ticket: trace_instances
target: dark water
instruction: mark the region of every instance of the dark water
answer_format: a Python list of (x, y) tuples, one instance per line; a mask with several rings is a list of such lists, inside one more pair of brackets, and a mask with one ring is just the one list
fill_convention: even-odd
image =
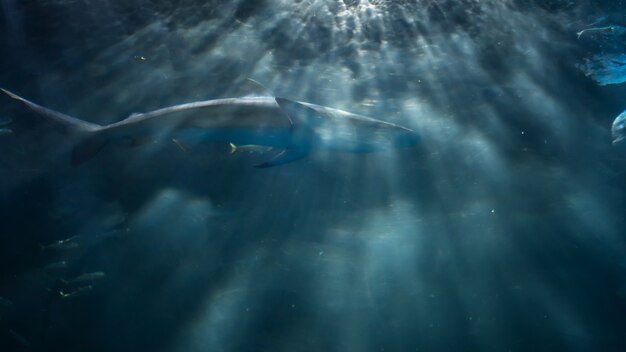
[[(0, 137), (0, 351), (625, 351), (626, 301), (625, 191), (626, 151), (611, 146), (610, 123), (626, 106), (626, 84), (599, 85), (581, 65), (597, 55), (626, 55), (626, 38), (603, 33), (576, 38), (580, 29), (626, 24), (623, 1), (442, 0), (242, 1), (2, 0), (0, 23), (0, 86), (54, 109), (98, 123), (110, 123), (131, 114), (183, 102), (229, 96), (250, 77), (261, 82), (276, 95), (348, 110), (415, 129), (423, 141), (413, 148), (378, 154), (317, 153), (293, 163), (263, 170), (251, 167), (267, 159), (266, 154), (230, 153), (226, 142), (186, 150), (175, 144), (106, 147), (96, 158), (76, 168), (69, 165), (72, 138), (6, 96), (0, 97), (0, 118), (11, 118), (11, 134)], [(67, 238), (66, 249), (39, 248)], [(72, 279), (95, 271), (104, 278)]]

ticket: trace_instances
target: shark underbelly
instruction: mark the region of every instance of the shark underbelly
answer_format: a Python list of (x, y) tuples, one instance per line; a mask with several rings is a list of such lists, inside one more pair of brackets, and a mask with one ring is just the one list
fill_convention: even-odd
[(291, 130), (285, 127), (251, 128), (242, 127), (240, 128), (223, 128), (184, 128), (176, 131), (171, 137), (182, 141), (189, 145), (197, 145), (206, 143), (223, 142), (246, 145), (259, 145), (280, 148), (289, 148), (295, 146), (295, 141), (293, 140)]

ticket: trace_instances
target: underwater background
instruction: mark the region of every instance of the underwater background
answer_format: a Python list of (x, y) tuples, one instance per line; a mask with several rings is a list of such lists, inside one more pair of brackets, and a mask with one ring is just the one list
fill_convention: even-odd
[(134, 113), (185, 102), (233, 96), (250, 77), (278, 96), (341, 109), (411, 128), (421, 136), (418, 146), (382, 153), (362, 154), (319, 152), (292, 163), (264, 169), (252, 167), (268, 158), (264, 153), (232, 152), (227, 142), (189, 148), (173, 143), (153, 147), (110, 146), (81, 166), (70, 165), (71, 137), (7, 96), (0, 97), (0, 319), (0, 351), (626, 351), (626, 149), (611, 145), (611, 123), (626, 107), (626, 34), (626, 8), (622, 1), (530, 0), (204, 0), (0, 0), (0, 86), (52, 109), (96, 123), (112, 123)]

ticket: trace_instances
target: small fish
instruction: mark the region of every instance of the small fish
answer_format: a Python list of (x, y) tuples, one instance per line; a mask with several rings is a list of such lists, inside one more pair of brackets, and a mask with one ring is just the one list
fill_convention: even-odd
[(67, 293), (62, 291), (63, 290), (59, 290), (59, 295), (63, 298), (71, 298), (84, 295), (92, 291), (93, 290), (93, 286), (92, 285), (88, 285), (86, 286), (80, 287), (73, 291)]
[(115, 213), (109, 215), (105, 217), (100, 221), (100, 225), (105, 229), (114, 229), (119, 227), (125, 223), (126, 219), (125, 214), (121, 213)]
[(117, 229), (105, 232), (96, 236), (101, 240), (110, 240), (108, 239), (117, 240), (121, 240), (127, 238), (131, 233), (131, 232), (130, 228), (120, 228), (122, 229)]
[(144, 56), (138, 55), (136, 55), (132, 58), (136, 61), (146, 61), (146, 58)]
[(53, 262), (48, 264), (43, 267), (44, 271), (54, 271), (67, 268), (68, 264), (66, 261), (62, 260), (63, 261)]
[(118, 228), (126, 221), (126, 214), (123, 208), (119, 203), (115, 202), (110, 202), (103, 205), (100, 209), (99, 224), (102, 228), (106, 230), (110, 230)]
[(11, 329), (8, 330), (8, 331), (13, 338), (24, 347), (29, 348), (31, 347), (31, 343), (25, 338)]
[(183, 152), (187, 152), (189, 148), (188, 147), (186, 144), (181, 141), (177, 139), (172, 139), (172, 143), (173, 141)]
[(80, 245), (75, 241), (78, 236), (73, 236), (71, 237), (66, 239), (60, 240), (57, 241), (47, 245), (39, 245), (41, 250), (64, 250), (73, 249), (77, 248)]
[(98, 272), (94, 272), (82, 274), (72, 279), (68, 280), (62, 280), (63, 283), (68, 284), (74, 284), (88, 282), (93, 282), (93, 281), (101, 279), (105, 277), (105, 273), (100, 271), (96, 271)]
[(12, 123), (13, 120), (11, 118), (5, 117), (0, 117), (0, 127), (8, 125), (8, 124)]
[(13, 134), (13, 130), (6, 128), (0, 128), (0, 136), (4, 136), (11, 135)]
[(589, 33), (590, 34), (615, 34), (619, 35), (625, 32), (626, 28), (620, 26), (612, 25), (611, 26), (590, 28), (582, 30), (576, 33), (577, 34), (577, 38), (580, 39), (582, 35)]
[(268, 152), (272, 150), (272, 147), (265, 146), (259, 145), (242, 145), (238, 146), (232, 143), (229, 143), (230, 148), (230, 153), (232, 154), (238, 151), (246, 152), (251, 153), (260, 153), (260, 154)]

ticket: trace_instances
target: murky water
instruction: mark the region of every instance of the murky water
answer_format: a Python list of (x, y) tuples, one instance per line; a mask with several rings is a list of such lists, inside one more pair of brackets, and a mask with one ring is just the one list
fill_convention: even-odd
[[(82, 165), (72, 166), (72, 151), (86, 139), (68, 127), (39, 115), (6, 95), (0, 101), (0, 142), (0, 351), (617, 351), (626, 349), (625, 171), (626, 148), (612, 144), (611, 123), (626, 107), (623, 62), (611, 59), (626, 54), (623, 33), (602, 28), (626, 25), (622, 2), (492, 0), (194, 1), (2, 1), (0, 21), (0, 87), (46, 107), (103, 126), (131, 115), (187, 102), (244, 96), (248, 78), (261, 83), (269, 95), (376, 118), (367, 127), (312, 110), (290, 116), (277, 106), (270, 107), (298, 137), (289, 150), (307, 148), (297, 160), (266, 168), (253, 167), (276, 157), (283, 148), (230, 145), (229, 140), (194, 143), (165, 134), (184, 125), (156, 119), (148, 136), (131, 133), (107, 142)], [(388, 139), (382, 122), (414, 130), (420, 144), (391, 150), (355, 153), (344, 144), (334, 149), (320, 147), (351, 135)], [(202, 119), (215, 119), (218, 113), (202, 110)], [(227, 109), (218, 114), (236, 120), (235, 112)], [(244, 116), (255, 120), (256, 110), (246, 108)]]

